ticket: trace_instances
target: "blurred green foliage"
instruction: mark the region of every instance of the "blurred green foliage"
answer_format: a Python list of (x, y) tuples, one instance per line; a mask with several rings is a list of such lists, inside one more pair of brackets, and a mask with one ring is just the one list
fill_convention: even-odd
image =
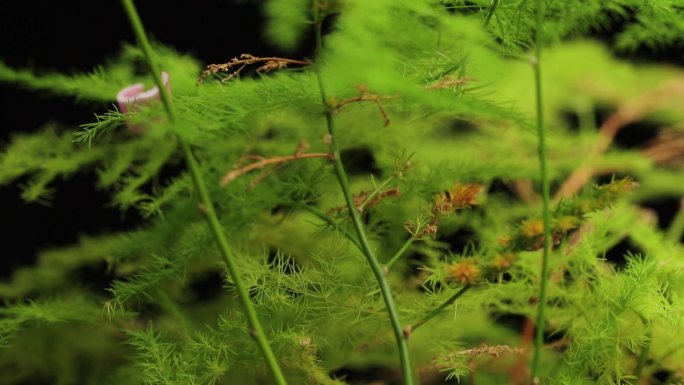
[[(447, 376), (476, 378), (478, 384), (524, 383), (529, 346), (517, 327), (512, 330), (501, 318), (533, 318), (540, 270), (534, 219), (539, 217), (537, 142), (533, 129), (533, 82), (528, 55), (533, 33), (533, 11), (526, 0), (492, 1), (375, 0), (269, 0), (265, 6), (268, 36), (283, 49), (293, 50), (312, 29), (312, 6), (336, 16), (316, 59), (333, 102), (344, 163), (352, 172), (352, 188), (365, 205), (364, 216), (373, 246), (384, 263), (409, 239), (409, 250), (387, 271), (402, 320), (409, 325), (467, 284), (474, 286), (455, 303), (412, 335), (408, 343), (423, 384), (439, 383)], [(543, 384), (613, 384), (636, 383), (677, 383), (684, 380), (684, 266), (681, 209), (669, 230), (643, 207), (644, 201), (684, 196), (684, 131), (684, 70), (673, 66), (637, 64), (614, 58), (608, 47), (580, 37), (618, 17), (630, 20), (615, 41), (617, 50), (643, 46), (680, 50), (684, 33), (684, 7), (676, 0), (548, 1), (543, 80), (550, 169), (554, 189), (568, 194), (557, 201), (555, 238), (547, 310), (549, 341), (543, 355)], [(97, 120), (78, 129), (54, 125), (32, 134), (16, 134), (0, 153), (0, 184), (25, 183), (22, 196), (28, 202), (49, 201), (54, 181), (83, 171), (98, 175), (98, 187), (111, 193), (112, 203), (124, 210), (139, 210), (146, 222), (126, 232), (85, 237), (72, 247), (44, 251), (34, 266), (20, 268), (0, 286), (0, 384), (267, 384), (269, 378), (211, 237), (196, 206), (191, 179), (185, 171), (163, 181), (157, 177), (164, 166), (182, 168), (181, 155), (158, 103), (127, 113), (99, 111)], [(252, 161), (306, 153), (330, 152), (315, 75), (310, 68), (293, 66), (266, 73), (248, 70), (225, 83), (211, 77), (196, 85), (202, 69), (195, 59), (158, 44), (154, 49), (159, 66), (171, 74), (172, 94), (181, 121), (172, 129), (193, 145), (254, 303), (291, 384), (346, 384), (339, 371), (384, 367), (398, 376), (395, 348), (377, 286), (360, 251), (341, 233), (352, 230), (328, 159), (299, 159), (239, 175), (225, 187), (218, 184), (225, 174)], [(142, 62), (138, 48), (125, 45), (119, 58), (87, 74), (71, 76), (14, 69), (0, 63), (0, 81), (88, 101), (113, 101), (118, 90), (141, 79), (133, 69)], [(482, 186), (476, 203), (433, 222), (435, 235), (411, 238), (408, 230), (427, 224), (437, 200), (458, 182)], [(644, 120), (659, 127), (654, 141), (629, 148), (613, 145), (611, 134)], [(93, 291), (73, 277), (79, 269), (104, 263), (114, 280), (106, 291)], [(454, 265), (490, 272), (470, 282), (452, 274)], [(633, 253), (606, 261), (609, 251), (624, 241), (633, 246)], [(498, 270), (487, 270), (510, 244), (516, 255)], [(374, 163), (353, 168), (354, 154), (368, 154)], [(324, 221), (307, 207), (326, 213), (336, 226)], [(596, 111), (611, 112), (597, 128)], [(126, 128), (131, 124), (146, 128), (142, 135)], [(601, 188), (591, 185), (623, 175)], [(655, 372), (668, 374), (667, 381), (652, 378)], [(509, 243), (527, 233), (536, 237)], [(382, 381), (397, 383), (390, 373)]]

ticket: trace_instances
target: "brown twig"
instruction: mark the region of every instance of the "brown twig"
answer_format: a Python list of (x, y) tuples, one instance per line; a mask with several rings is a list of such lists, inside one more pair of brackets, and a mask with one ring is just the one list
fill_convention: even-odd
[(207, 77), (222, 72), (227, 72), (228, 76), (220, 80), (224, 82), (238, 76), (245, 67), (255, 64), (261, 64), (256, 70), (257, 73), (265, 73), (280, 69), (285, 68), (289, 65), (294, 65), (307, 66), (312, 63), (308, 61), (300, 60), (276, 57), (257, 57), (247, 53), (239, 55), (239, 58), (232, 58), (227, 63), (217, 64), (209, 64), (197, 80), (197, 84), (201, 84)]
[[(377, 105), (383, 117), (384, 125), (385, 126), (389, 125), (390, 121), (389, 117), (382, 105), (381, 100), (399, 99), (401, 97), (398, 95), (382, 96), (369, 93), (364, 85), (358, 85), (357, 88), (359, 96), (346, 99), (338, 102), (332, 100), (333, 114), (338, 112), (345, 106), (353, 103), (362, 102), (372, 102)], [(472, 79), (468, 78), (455, 78), (450, 76), (446, 76), (438, 81), (425, 87), (427, 89), (440, 89), (447, 88), (466, 83)]]
[(528, 364), (529, 356), (529, 352), (531, 351), (533, 343), (535, 330), (535, 324), (533, 320), (529, 318), (525, 318), (521, 339), (521, 344), (523, 353), (521, 354), (515, 364), (512, 366), (510, 375), (511, 383), (518, 385), (528, 384), (529, 380)]
[[(359, 212), (363, 212), (364, 209), (377, 205), (380, 201), (386, 197), (395, 197), (400, 195), (400, 191), (398, 187), (394, 187), (379, 191), (371, 197), (371, 192), (362, 191), (354, 196), (354, 202), (356, 207)], [(346, 209), (346, 206), (339, 206), (328, 210), (328, 215), (340, 213)]]
[(578, 192), (591, 178), (595, 172), (595, 167), (591, 165), (609, 148), (618, 132), (627, 125), (644, 117), (647, 113), (656, 109), (666, 100), (670, 100), (673, 96), (677, 96), (681, 97), (684, 93), (684, 80), (680, 79), (668, 83), (651, 92), (645, 94), (624, 104), (603, 123), (599, 129), (600, 137), (588, 154), (586, 163), (571, 174), (561, 186), (554, 197), (555, 201), (568, 197)]
[(508, 354), (523, 354), (525, 349), (519, 348), (512, 348), (507, 345), (487, 345), (486, 343), (482, 343), (479, 347), (473, 348), (457, 352), (456, 354), (461, 355), (467, 355), (472, 357), (485, 355), (497, 358), (503, 355)]
[(457, 78), (450, 76), (446, 76), (424, 88), (432, 90), (437, 89), (442, 89), (456, 87), (454, 86), (465, 84), (473, 79), (467, 78)]
[[(259, 176), (250, 182), (248, 189), (252, 189), (255, 187), (265, 179), (280, 169), (285, 163), (281, 163), (271, 166), (273, 167), (268, 168), (262, 172)], [(308, 143), (304, 141), (300, 141), (294, 153), (295, 156), (298, 156), (304, 153), (309, 147)]]
[(535, 191), (531, 179), (521, 179), (520, 180), (516, 180), (505, 183), (522, 201), (528, 203), (532, 203), (539, 202), (541, 198)]
[(665, 129), (660, 132), (658, 136), (641, 151), (642, 154), (650, 158), (656, 163), (665, 164), (675, 163), (684, 161), (684, 133), (674, 129)]
[[(319, 158), (334, 159), (333, 154), (327, 153), (305, 153), (297, 151), (294, 155), (284, 156), (279, 156), (271, 158), (265, 158), (257, 156), (250, 156), (242, 158), (238, 163), (239, 164), (245, 160), (256, 160), (256, 161), (245, 166), (240, 167), (237, 165), (230, 171), (222, 177), (220, 184), (223, 188), (225, 186), (240, 176), (254, 170), (261, 169), (270, 166), (277, 166), (291, 161), (305, 159)], [(259, 181), (262, 180), (269, 175), (259, 177)]]
[(397, 95), (385, 96), (381, 96), (369, 93), (363, 85), (360, 85), (356, 87), (359, 92), (359, 96), (350, 98), (337, 102), (333, 101), (332, 105), (333, 107), (333, 113), (337, 113), (345, 106), (353, 103), (360, 102), (371, 102), (375, 103), (378, 107), (383, 117), (384, 125), (385, 126), (389, 125), (390, 121), (389, 117), (383, 107), (381, 103), (382, 100), (395, 99), (401, 97)]
[[(506, 356), (515, 355), (524, 356), (526, 351), (522, 348), (517, 348), (506, 345), (489, 345), (483, 342), (480, 346), (473, 348), (462, 350), (447, 354), (441, 357), (435, 357), (429, 364), (418, 367), (418, 372), (422, 374), (437, 371), (449, 370), (450, 366), (449, 362), (460, 356), (468, 356), (467, 364), (471, 373), (469, 377), (469, 383), (474, 383), (475, 373), (479, 366), (491, 364)], [(488, 357), (486, 360), (479, 359), (479, 357)]]

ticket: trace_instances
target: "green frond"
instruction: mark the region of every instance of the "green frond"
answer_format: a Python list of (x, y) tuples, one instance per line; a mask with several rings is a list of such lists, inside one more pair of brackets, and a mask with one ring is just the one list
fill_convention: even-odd
[(63, 297), (50, 300), (30, 301), (26, 303), (8, 304), (0, 309), (0, 338), (1, 346), (6, 347), (10, 345), (10, 338), (28, 324), (75, 322), (96, 322), (100, 318), (101, 312), (98, 305), (94, 303), (84, 296), (76, 295), (68, 297)]
[(68, 177), (78, 171), (89, 167), (104, 157), (106, 153), (102, 150), (94, 151), (79, 150), (71, 141), (68, 134), (58, 132), (56, 127), (50, 126), (33, 135), (21, 135), (14, 138), (12, 145), (0, 152), (0, 184), (8, 184), (21, 177), (28, 176), (28, 180), (24, 185), (22, 198), (29, 202), (40, 201), (50, 196), (50, 184), (59, 177)]
[(642, 11), (637, 14), (637, 22), (629, 25), (625, 29), (617, 38), (616, 45), (618, 49), (627, 50), (634, 50), (640, 47), (646, 47), (655, 51), (663, 51), (669, 49), (682, 49), (684, 44), (684, 9), (681, 5), (679, 7), (675, 6), (665, 7), (651, 11)]
[(127, 343), (136, 349), (138, 357), (136, 365), (142, 374), (142, 379), (143, 383), (151, 385), (168, 384), (168, 385), (193, 384), (199, 384), (197, 375), (192, 372), (190, 367), (191, 363), (185, 360), (182, 354), (176, 351), (173, 344), (164, 340), (164, 336), (151, 325), (150, 323), (146, 329), (137, 329), (125, 330), (128, 336)]
[(134, 206), (140, 202), (148, 201), (151, 197), (145, 192), (141, 188), (158, 175), (161, 169), (170, 162), (174, 161), (173, 156), (176, 152), (177, 148), (176, 144), (172, 142), (166, 143), (154, 146), (154, 150), (146, 153), (138, 154), (142, 158), (139, 164), (132, 165), (133, 167), (120, 177), (116, 184), (114, 197), (113, 198), (115, 204), (124, 209)]
[(133, 70), (122, 64), (109, 68), (101, 67), (97, 68), (90, 73), (71, 76), (52, 73), (39, 74), (29, 70), (17, 70), (0, 63), (0, 81), (40, 91), (48, 91), (55, 94), (73, 97), (78, 100), (106, 102), (114, 100), (117, 93), (127, 85), (128, 81), (126, 72)]
[[(178, 117), (171, 125), (161, 103), (150, 103), (123, 114), (114, 108), (97, 112), (91, 122), (70, 130), (51, 125), (35, 133), (16, 135), (0, 149), (0, 185), (20, 184), (25, 200), (46, 203), (58, 182), (77, 173), (95, 174), (98, 187), (122, 210), (138, 209), (142, 222), (122, 232), (81, 237), (76, 245), (40, 252), (36, 264), (19, 268), (0, 284), (0, 346), (0, 383), (19, 384), (41, 378), (64, 384), (269, 384), (267, 366), (236, 297), (234, 279), (223, 267), (191, 176), (201, 175), (216, 212), (218, 228), (226, 237), (253, 307), (290, 384), (345, 385), (333, 372), (380, 367), (395, 373), (398, 364), (385, 303), (363, 254), (329, 155), (338, 149), (370, 248), (385, 265), (385, 274), (402, 328), (429, 317), (430, 326), (410, 330), (410, 358), (423, 373), (487, 384), (510, 383), (509, 372), (520, 359), (520, 327), (511, 328), (507, 320), (534, 317), (540, 279), (538, 250), (544, 239), (540, 213), (538, 161), (530, 64), (526, 57), (535, 33), (535, 6), (527, 0), (270, 0), (264, 3), (268, 40), (278, 48), (293, 51), (313, 32), (315, 12), (328, 16), (322, 50), (311, 56), (315, 64), (244, 73), (223, 82), (209, 76), (198, 84), (201, 68), (195, 59), (156, 43), (151, 56), (171, 78), (171, 95)], [(684, 350), (679, 332), (684, 326), (684, 265), (681, 245), (647, 209), (660, 198), (675, 199), (684, 193), (681, 180), (681, 68), (628, 63), (599, 43), (574, 39), (625, 23), (614, 44), (620, 49), (675, 49), (681, 45), (683, 10), (678, 0), (547, 1), (543, 60), (544, 110), (552, 187), (562, 186), (582, 169), (589, 173), (552, 207), (546, 334), (559, 338), (543, 349), (541, 377), (558, 384), (620, 384), (645, 380), (655, 372), (680, 373)], [(146, 60), (138, 47), (124, 45), (120, 57), (86, 74), (62, 75), (43, 69), (17, 70), (0, 63), (0, 82), (88, 101), (112, 103), (118, 90), (133, 83), (152, 84), (135, 70)], [(643, 146), (665, 145), (673, 156), (666, 163), (648, 150), (606, 144), (604, 122), (594, 122), (606, 110), (626, 134), (636, 133), (642, 120), (656, 125), (659, 135)], [(438, 211), (466, 184), (478, 190), (463, 208)], [(192, 174), (180, 160), (179, 142), (185, 140), (198, 164)], [(326, 116), (335, 121), (335, 147), (326, 130)], [(316, 70), (327, 88), (327, 100), (321, 101)], [(240, 169), (245, 172), (224, 184), (225, 176)], [(91, 288), (92, 282), (104, 281), (105, 291)], [(432, 229), (416, 237), (418, 227)]]
[(321, 6), (317, 4), (318, 0), (269, 0), (264, 5), (264, 9), (267, 19), (265, 34), (269, 41), (286, 50), (294, 50), (302, 39), (303, 34), (309, 31), (313, 24), (311, 12), (312, 7)]
[(81, 125), (82, 131), (74, 132), (74, 142), (81, 144), (87, 142), (89, 147), (91, 146), (93, 141), (102, 135), (125, 124), (126, 117), (117, 110), (109, 111), (102, 115), (95, 115), (96, 118), (96, 122)]
[[(88, 74), (65, 75), (39, 71), (19, 70), (8, 67), (5, 63), (0, 63), (0, 82), (10, 83), (38, 91), (46, 91), (59, 95), (69, 96), (81, 101), (115, 102), (116, 94), (122, 89), (140, 79), (135, 73), (134, 68), (136, 63), (142, 63), (142, 55), (136, 47), (124, 44), (119, 60), (97, 68)], [(200, 67), (194, 59), (180, 54), (170, 48), (155, 44), (154, 49), (163, 70), (171, 74), (174, 91), (179, 94), (194, 93), (194, 84)]]

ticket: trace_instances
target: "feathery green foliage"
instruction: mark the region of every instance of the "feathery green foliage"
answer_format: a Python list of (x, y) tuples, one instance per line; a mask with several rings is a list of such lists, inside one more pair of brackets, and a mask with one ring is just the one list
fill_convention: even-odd
[[(681, 49), (683, 7), (675, 0), (545, 1), (541, 82), (551, 198), (549, 236), (544, 234), (535, 113), (534, 78), (529, 61), (536, 31), (534, 2), (522, 0), (313, 0), (264, 2), (269, 43), (291, 52), (313, 38), (321, 15), (331, 24), (312, 58), (259, 58), (236, 52), (234, 61), (202, 69), (196, 60), (156, 42), (151, 48), (153, 61), (170, 75), (174, 118), (168, 116), (162, 103), (139, 105), (125, 113), (108, 106), (79, 128), (52, 124), (33, 134), (15, 134), (0, 151), (0, 184), (21, 186), (24, 200), (49, 204), (55, 186), (77, 173), (92, 175), (121, 211), (138, 210), (143, 222), (124, 232), (82, 235), (76, 245), (41, 252), (35, 264), (18, 269), (0, 285), (0, 383), (171, 384), (259, 384), (273, 381), (241, 298), (238, 278), (289, 384), (442, 383), (447, 378), (482, 384), (529, 383), (533, 321), (538, 304), (542, 244), (549, 242), (548, 271), (538, 377), (541, 384), (595, 384), (656, 383), (664, 372), (670, 384), (684, 381), (684, 301), (682, 209), (670, 225), (647, 208), (655, 200), (682, 196), (684, 117), (684, 70), (671, 66), (641, 65), (614, 58), (608, 49)], [(134, 82), (151, 83), (135, 69), (145, 62), (143, 50), (125, 44), (118, 58), (86, 74), (66, 75), (0, 66), (0, 81), (85, 102), (113, 102), (117, 91)], [(613, 140), (616, 132), (638, 130), (640, 120), (656, 125), (658, 134), (651, 142), (626, 147)], [(579, 38), (624, 22), (611, 47)], [(205, 223), (206, 201), (198, 207), (198, 180), (203, 180), (216, 214), (216, 228)], [(232, 274), (225, 269), (215, 230), (224, 234), (236, 264)], [(99, 269), (107, 276), (106, 287), (96, 287), (82, 278)], [(189, 147), (197, 161), (196, 168), (185, 166)], [(384, 378), (372, 378), (371, 368), (386, 368)], [(596, 123), (596, 111), (608, 111), (609, 116)], [(369, 377), (359, 381), (344, 373), (363, 373)], [(511, 329), (509, 319), (522, 321)]]
[(266, 32), (267, 39), (280, 47), (288, 50), (292, 50), (297, 47), (303, 36), (312, 25), (313, 18), (311, 14), (312, 2), (309, 0), (275, 0), (267, 2), (264, 6), (264, 10), (268, 21)]

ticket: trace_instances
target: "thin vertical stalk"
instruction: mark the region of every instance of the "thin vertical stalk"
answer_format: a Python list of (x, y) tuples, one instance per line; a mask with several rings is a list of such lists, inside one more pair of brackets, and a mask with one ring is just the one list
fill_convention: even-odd
[(543, 335), (545, 327), (545, 308), (547, 295), (548, 273), (548, 262), (551, 244), (551, 233), (550, 224), (551, 220), (550, 205), (550, 184), (547, 163), (545, 129), (544, 124), (541, 76), (541, 54), (543, 34), (544, 14), (544, 0), (536, 0), (536, 9), (535, 54), (533, 62), (535, 87), (538, 139), (538, 150), (542, 187), (543, 211), (544, 239), (538, 303), (534, 349), (531, 374), (533, 384), (540, 384), (539, 367), (541, 354), (543, 346)]
[(642, 377), (644, 368), (645, 368), (650, 353), (650, 349), (653, 337), (652, 326), (649, 320), (639, 313), (635, 311), (639, 317), (641, 321), (647, 330), (645, 341), (638, 359), (637, 364), (634, 371), (634, 384), (644, 383), (644, 380)]
[[(199, 197), (201, 211), (203, 212), (223, 258), (247, 317), (250, 327), (250, 334), (255, 340), (271, 372), (274, 379), (278, 385), (287, 385), (286, 381), (278, 362), (269, 344), (268, 339), (260, 322), (242, 278), (234, 256), (230, 249), (207, 189), (198, 163), (189, 145), (181, 136), (177, 136), (197, 193)], [(122, 0), (122, 3), (147, 63), (149, 71), (157, 86), (170, 123), (175, 124), (177, 120), (175, 110), (169, 95), (160, 78), (160, 73), (153, 59), (150, 45), (138, 13), (132, 0)]]
[(646, 341), (642, 349), (638, 360), (637, 365), (634, 371), (635, 383), (639, 383), (644, 380), (642, 379), (643, 371), (649, 356), (652, 339), (652, 332), (650, 329), (646, 337)]
[(156, 292), (156, 294), (159, 299), (161, 307), (170, 313), (174, 317), (175, 317), (180, 326), (181, 332), (185, 339), (190, 339), (192, 335), (192, 330), (190, 322), (187, 316), (183, 313), (178, 305), (167, 295), (165, 291), (160, 288)]
[(684, 232), (684, 198), (680, 202), (680, 207), (678, 211), (666, 232), (666, 239), (674, 243), (679, 242)]
[[(331, 147), (334, 157), (334, 169), (341, 189), (344, 196), (353, 225), (363, 252), (378, 283), (391, 324), (399, 352), (404, 381), (405, 385), (414, 385), (413, 375), (407, 343), (400, 322), (391, 291), (382, 267), (372, 249), (367, 238), (360, 215), (354, 201), (348, 181), (347, 175), (341, 160), (340, 152), (337, 143), (333, 114), (333, 110), (328, 101), (319, 66), (316, 63), (315, 68), (322, 103), (326, 109), (325, 114), (328, 132), (331, 138)], [(317, 52), (322, 53), (322, 40), (321, 29), (322, 17), (317, 13), (316, 20), (315, 33)]]
[(483, 26), (486, 28), (489, 24), (491, 20), (491, 19), (495, 12), (500, 0), (492, 0), (492, 2), (490, 6), (483, 22)]

